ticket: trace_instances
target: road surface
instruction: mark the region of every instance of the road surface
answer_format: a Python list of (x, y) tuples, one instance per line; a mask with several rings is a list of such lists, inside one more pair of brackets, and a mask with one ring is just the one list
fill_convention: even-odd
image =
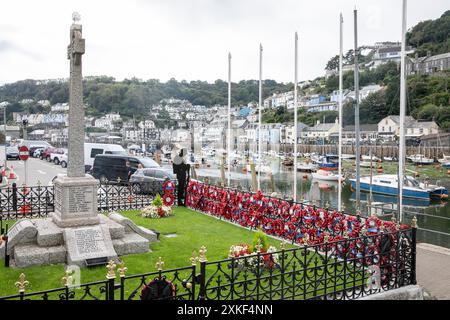
[[(27, 186), (33, 186), (37, 185), (38, 181), (43, 185), (48, 185), (55, 176), (62, 173), (66, 173), (66, 169), (52, 163), (36, 158), (28, 157), (30, 158), (26, 161), (28, 166), (27, 171), (28, 169), (27, 179), (28, 177)], [(12, 167), (18, 178), (16, 182), (19, 186), (25, 183), (25, 162), (20, 160), (8, 160), (7, 163), (8, 167)], [(4, 148), (0, 148), (0, 163), (3, 164), (5, 159), (5, 155)]]

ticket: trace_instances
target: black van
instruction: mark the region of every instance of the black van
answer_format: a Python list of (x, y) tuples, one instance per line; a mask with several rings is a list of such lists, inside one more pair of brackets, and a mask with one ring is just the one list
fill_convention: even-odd
[(123, 182), (128, 182), (128, 169), (125, 162), (129, 161), (131, 169), (131, 175), (138, 169), (139, 163), (145, 168), (151, 168), (160, 167), (158, 163), (151, 159), (150, 158), (133, 156), (124, 155), (102, 154), (96, 156), (91, 170), (91, 173), (94, 178), (99, 179), (103, 183), (110, 181), (118, 181), (118, 177)]

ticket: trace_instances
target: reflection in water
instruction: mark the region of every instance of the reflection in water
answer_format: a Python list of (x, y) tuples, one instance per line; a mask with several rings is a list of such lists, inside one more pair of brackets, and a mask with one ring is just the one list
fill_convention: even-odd
[[(450, 247), (450, 206), (448, 202), (431, 202), (404, 198), (405, 223), (409, 223), (413, 216), (417, 216), (419, 228), (418, 233), (418, 241), (430, 243), (441, 246)], [(324, 207), (337, 208), (338, 182), (330, 181), (320, 181), (312, 179), (310, 174), (298, 172), (297, 177), (297, 200)], [(293, 198), (293, 169), (284, 167), (278, 162), (271, 162), (274, 182), (273, 186), (268, 175), (261, 175), (261, 188), (264, 194), (271, 194), (275, 191), (280, 196), (284, 198)], [(379, 214), (385, 213), (386, 218), (390, 218), (392, 214), (397, 212), (397, 197), (393, 197), (373, 194), (370, 208), (368, 204), (368, 193), (361, 193), (361, 201), (362, 215)], [(251, 190), (251, 174), (242, 171), (242, 167), (232, 167), (231, 184), (233, 188), (239, 186), (246, 190)], [(350, 185), (345, 183), (342, 192), (342, 201), (345, 212), (355, 213), (355, 193), (351, 191)], [(220, 179), (220, 171), (216, 169), (198, 169), (197, 174), (200, 180), (205, 177), (209, 178), (212, 183), (217, 183)], [(440, 181), (445, 187), (450, 188), (450, 179)]]

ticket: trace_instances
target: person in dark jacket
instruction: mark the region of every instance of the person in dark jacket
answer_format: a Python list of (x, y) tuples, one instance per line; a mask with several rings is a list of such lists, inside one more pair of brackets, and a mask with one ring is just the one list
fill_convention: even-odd
[(178, 206), (185, 206), (185, 192), (187, 184), (190, 178), (190, 165), (186, 163), (184, 157), (188, 154), (184, 147), (175, 157), (173, 160), (173, 173), (176, 174), (178, 182), (178, 187), (177, 191), (178, 195)]

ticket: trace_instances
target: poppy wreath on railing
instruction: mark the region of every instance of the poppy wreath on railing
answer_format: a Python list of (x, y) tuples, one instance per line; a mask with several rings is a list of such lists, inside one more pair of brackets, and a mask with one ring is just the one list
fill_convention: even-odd
[[(218, 187), (191, 180), (187, 186), (186, 203), (188, 207), (235, 223), (241, 226), (254, 229), (261, 228), (265, 233), (289, 240), (294, 243), (310, 245), (320, 245), (322, 250), (327, 251), (340, 258), (355, 258), (360, 263), (386, 265), (395, 258), (398, 239), (397, 240), (395, 234), (397, 227), (394, 222), (383, 221), (376, 217), (363, 218), (348, 215), (333, 210), (289, 202), (285, 200), (264, 196), (259, 190), (256, 194)], [(359, 239), (353, 240), (366, 235), (364, 243)], [(406, 225), (401, 225), (400, 230), (410, 228)], [(386, 239), (381, 241), (383, 234)], [(387, 248), (381, 250), (382, 245)]]
[(175, 199), (174, 193), (175, 189), (175, 184), (173, 181), (169, 180), (168, 180), (164, 183), (163, 187), (164, 193), (163, 198), (163, 202), (165, 206), (169, 207), (173, 206)]

